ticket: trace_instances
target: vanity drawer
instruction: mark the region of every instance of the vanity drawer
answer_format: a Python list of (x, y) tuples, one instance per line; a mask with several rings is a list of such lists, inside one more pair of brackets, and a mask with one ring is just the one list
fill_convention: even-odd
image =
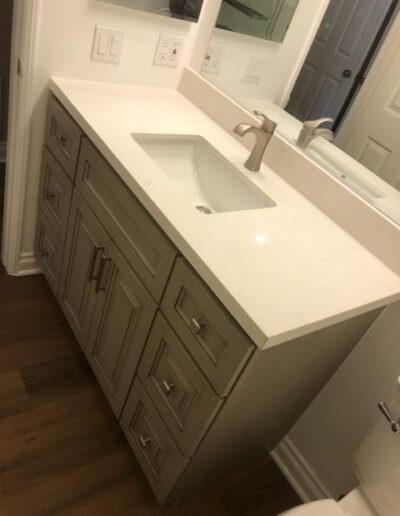
[(40, 194), (41, 209), (48, 219), (59, 238), (63, 241), (66, 234), (73, 187), (72, 183), (50, 151), (46, 147), (43, 152)]
[(45, 135), (45, 142), (65, 170), (72, 181), (74, 181), (78, 157), (82, 132), (80, 128), (72, 118), (56, 99), (55, 97), (49, 97)]
[(176, 485), (185, 469), (188, 462), (182, 455), (168, 430), (141, 384), (137, 378), (133, 385), (120, 421), (123, 431), (155, 494), (160, 503), (165, 502)]
[(220, 396), (226, 396), (245, 364), (254, 349), (254, 344), (233, 319), (222, 305), (183, 258), (179, 258), (174, 268), (162, 302), (162, 310), (173, 327), (196, 362)]
[(217, 396), (208, 382), (162, 315), (159, 313), (151, 331), (139, 369), (139, 375), (146, 390), (149, 394), (185, 456), (190, 457), (194, 452), (201, 439), (209, 427), (223, 401)]
[(76, 184), (80, 192), (109, 233), (156, 301), (160, 301), (177, 253), (175, 248), (132, 193), (102, 156), (93, 144), (86, 137), (82, 143)]
[(63, 247), (61, 241), (58, 239), (45, 215), (39, 209), (38, 216), (36, 243), (36, 256), (44, 274), (54, 294), (57, 295), (63, 254)]

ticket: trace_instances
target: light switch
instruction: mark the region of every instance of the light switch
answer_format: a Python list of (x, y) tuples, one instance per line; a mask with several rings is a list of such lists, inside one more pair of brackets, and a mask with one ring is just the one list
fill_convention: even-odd
[(163, 66), (174, 67), (178, 66), (182, 50), (184, 43), (184, 39), (177, 36), (168, 34), (162, 33), (159, 40), (156, 51), (154, 62), (154, 64)]
[(260, 84), (262, 78), (266, 70), (267, 62), (265, 59), (257, 57), (250, 57), (244, 74), (242, 78), (242, 82), (245, 82), (253, 84)]
[(118, 64), (121, 59), (124, 36), (123, 32), (118, 30), (101, 26), (96, 26), (93, 45), (92, 58), (94, 60)]

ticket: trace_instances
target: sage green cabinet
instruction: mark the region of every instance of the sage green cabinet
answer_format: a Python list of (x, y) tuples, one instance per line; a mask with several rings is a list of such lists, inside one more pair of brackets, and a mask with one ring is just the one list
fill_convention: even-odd
[(213, 485), (220, 479), (271, 450), (289, 429), (376, 318), (379, 312), (373, 312), (265, 350), (258, 349), (212, 291), (175, 247), (144, 206), (56, 99), (51, 97), (49, 104), (39, 204), (36, 254), (46, 276), (120, 424), (159, 502), (175, 501)]
[(116, 415), (119, 416), (138, 365), (141, 354), (156, 311), (156, 305), (123, 256), (112, 241), (103, 256), (102, 276), (98, 285), (96, 303), (86, 350), (87, 357), (98, 380)]
[(97, 293), (104, 269), (103, 255), (110, 242), (110, 237), (77, 192), (75, 191), (71, 207), (69, 227), (66, 244), (65, 257), (61, 276), (60, 301), (65, 315), (68, 320), (75, 335), (82, 348), (85, 349), (94, 311)]

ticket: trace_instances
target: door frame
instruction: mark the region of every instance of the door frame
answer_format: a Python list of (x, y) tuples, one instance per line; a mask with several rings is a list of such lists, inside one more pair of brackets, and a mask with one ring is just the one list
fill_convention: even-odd
[(9, 126), (3, 223), (3, 237), (1, 255), (3, 263), (8, 273), (12, 275), (24, 275), (39, 271), (33, 253), (21, 253), (25, 201), (27, 180), (29, 172), (29, 160), (31, 129), (31, 121), (34, 104), (34, 85), (37, 66), (37, 46), (38, 42), (41, 0), (14, 0), (11, 55), (10, 83)]

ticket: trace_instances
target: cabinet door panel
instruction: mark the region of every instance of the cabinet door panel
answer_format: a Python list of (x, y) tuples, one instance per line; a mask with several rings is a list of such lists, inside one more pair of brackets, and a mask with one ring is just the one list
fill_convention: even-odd
[(204, 435), (222, 404), (222, 400), (217, 396), (179, 339), (159, 312), (153, 326), (139, 368), (139, 375), (146, 390), (159, 411), (163, 419), (168, 426), (180, 449), (185, 456), (193, 455), (200, 441)]
[(187, 466), (188, 460), (184, 458), (171, 435), (138, 378), (136, 379), (131, 390), (120, 421), (122, 429), (158, 500), (161, 504), (167, 501)]
[(36, 256), (44, 274), (54, 294), (57, 295), (61, 267), (63, 247), (61, 242), (57, 237), (47, 219), (39, 209), (36, 242)]
[(45, 134), (45, 141), (72, 181), (74, 181), (82, 133), (81, 129), (54, 96), (49, 97)]
[(43, 212), (46, 216), (58, 238), (63, 242), (66, 234), (73, 187), (72, 183), (50, 151), (45, 147), (43, 152), (42, 163), (42, 170), (40, 192), (40, 205)]
[(75, 192), (71, 208), (71, 215), (66, 248), (68, 257), (64, 262), (61, 281), (60, 300), (62, 307), (79, 343), (83, 349), (85, 348), (95, 303), (97, 278), (99, 271), (101, 253), (108, 245), (110, 240), (108, 235), (86, 205), (77, 192)]
[(95, 312), (92, 323), (87, 351), (87, 356), (102, 387), (117, 416), (119, 415), (133, 379), (145, 341), (156, 311), (156, 305), (113, 242), (112, 241), (104, 258), (108, 260), (108, 269), (104, 271), (105, 278), (99, 278), (103, 289), (97, 296)]

